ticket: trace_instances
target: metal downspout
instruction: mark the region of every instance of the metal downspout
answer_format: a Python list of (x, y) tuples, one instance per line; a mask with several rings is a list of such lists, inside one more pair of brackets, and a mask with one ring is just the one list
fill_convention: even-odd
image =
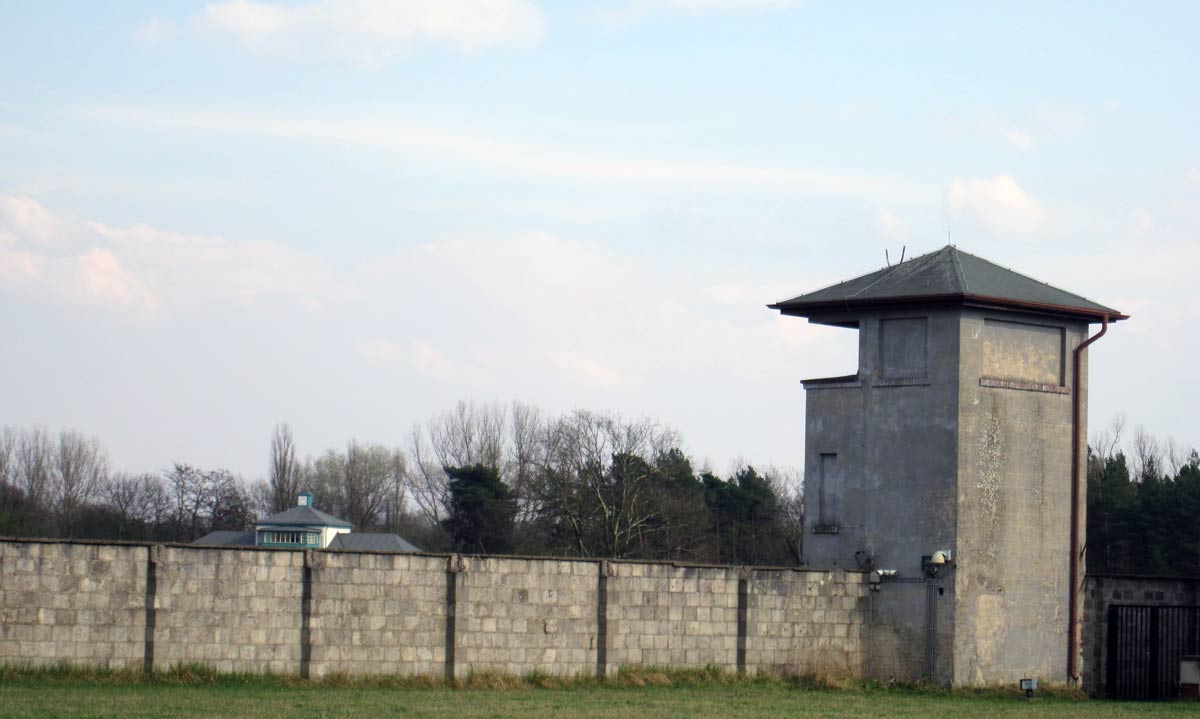
[(1102, 328), (1098, 333), (1082, 342), (1073, 352), (1072, 423), (1072, 452), (1071, 461), (1072, 471), (1070, 529), (1071, 534), (1070, 547), (1070, 564), (1068, 654), (1068, 679), (1077, 683), (1080, 679), (1077, 664), (1079, 632), (1078, 622), (1079, 546), (1079, 503), (1081, 479), (1080, 450), (1081, 393), (1080, 388), (1081, 354), (1091, 344), (1105, 335), (1109, 324), (1109, 316), (1104, 314)]

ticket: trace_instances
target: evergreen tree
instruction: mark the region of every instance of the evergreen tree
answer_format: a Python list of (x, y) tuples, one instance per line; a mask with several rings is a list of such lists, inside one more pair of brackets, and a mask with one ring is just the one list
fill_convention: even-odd
[(511, 551), (516, 502), (495, 468), (479, 464), (462, 467), (446, 467), (445, 472), (449, 480), (450, 514), (442, 524), (451, 537), (453, 547), (458, 551), (487, 554), (505, 553)]

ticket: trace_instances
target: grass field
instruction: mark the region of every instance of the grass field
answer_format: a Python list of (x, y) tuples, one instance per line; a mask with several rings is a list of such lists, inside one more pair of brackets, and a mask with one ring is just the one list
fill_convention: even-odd
[(301, 719), (309, 717), (448, 717), (452, 719), (499, 718), (539, 719), (581, 717), (666, 719), (670, 717), (784, 717), (795, 719), (826, 717), (971, 717), (1106, 718), (1157, 716), (1200, 716), (1200, 705), (1193, 703), (1149, 704), (1085, 701), (1073, 696), (1049, 695), (1028, 703), (1011, 692), (950, 692), (932, 689), (860, 686), (837, 689), (808, 688), (796, 682), (697, 676), (634, 675), (600, 687), (593, 682), (522, 681), (482, 677), (459, 688), (420, 686), (419, 682), (365, 682), (334, 678), (319, 685), (280, 678), (188, 675), (160, 678), (149, 681), (111, 675), (83, 676), (69, 672), (0, 672), (0, 718), (231, 717), (238, 719)]

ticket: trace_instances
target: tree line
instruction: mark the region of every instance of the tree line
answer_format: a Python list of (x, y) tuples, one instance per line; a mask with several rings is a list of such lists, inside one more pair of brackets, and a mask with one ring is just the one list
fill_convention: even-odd
[[(267, 476), (251, 483), (229, 471), (178, 463), (160, 472), (134, 474), (113, 471), (100, 440), (67, 430), (0, 428), (0, 535), (189, 542), (217, 529), (247, 530), (255, 520), (293, 506), (300, 491), (312, 492), (317, 507), (351, 522), (357, 531), (394, 531), (425, 550), (699, 561), (726, 564), (800, 564), (803, 559), (803, 501), (799, 472), (742, 465), (723, 476), (696, 464), (681, 449), (681, 436), (656, 421), (580, 410), (550, 417), (531, 405), (461, 403), (415, 427), (397, 447), (356, 441), (301, 459), (290, 427), (282, 422), (271, 435)], [(1200, 455), (1136, 430), (1128, 439), (1120, 420), (1089, 442), (1087, 470), (1087, 571), (1093, 572), (1200, 577)]]
[(1087, 474), (1087, 571), (1094, 573), (1200, 577), (1200, 455), (1195, 450), (1185, 451), (1172, 441), (1163, 441), (1149, 435), (1140, 427), (1133, 432), (1130, 443), (1124, 442), (1124, 420), (1117, 420), (1089, 444)]
[(190, 542), (214, 530), (249, 528), (254, 520), (294, 506), (299, 491), (312, 492), (315, 506), (351, 522), (356, 531), (394, 531), (426, 550), (680, 560), (720, 563), (797, 564), (802, 560), (803, 503), (798, 472), (742, 464), (723, 477), (707, 468), (696, 469), (677, 432), (655, 421), (580, 410), (553, 417), (530, 405), (464, 402), (414, 427), (398, 447), (352, 441), (301, 460), (290, 425), (279, 423), (271, 436), (267, 477), (251, 483), (224, 469), (204, 469), (180, 462), (158, 473), (130, 474), (112, 471), (100, 441), (69, 430), (53, 434), (42, 428), (0, 430), (0, 535)]

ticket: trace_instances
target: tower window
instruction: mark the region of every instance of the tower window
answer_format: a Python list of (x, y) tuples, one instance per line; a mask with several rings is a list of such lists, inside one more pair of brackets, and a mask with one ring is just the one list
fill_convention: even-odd
[(819, 467), (817, 495), (817, 522), (814, 528), (814, 533), (838, 533), (838, 511), (841, 501), (841, 485), (836, 453), (820, 453), (819, 458)]
[(913, 379), (925, 379), (927, 374), (927, 318), (896, 318), (881, 320), (879, 330), (880, 372), (883, 379), (888, 380)]

